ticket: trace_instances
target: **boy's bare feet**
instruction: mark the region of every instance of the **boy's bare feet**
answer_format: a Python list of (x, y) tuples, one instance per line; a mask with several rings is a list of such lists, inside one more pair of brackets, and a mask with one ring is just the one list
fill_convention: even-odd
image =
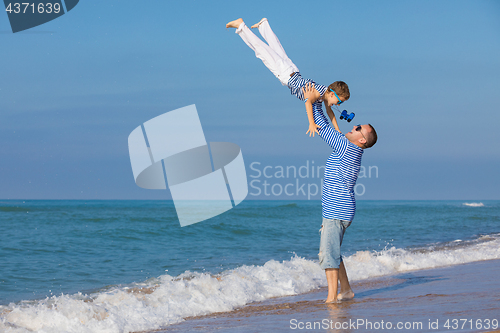
[(251, 26), (251, 28), (258, 28), (262, 22), (267, 21), (267, 18), (262, 18), (259, 22)]
[(226, 24), (226, 28), (237, 28), (239, 27), (242, 22), (243, 24), (243, 20), (244, 19), (241, 18), (237, 19)]
[(337, 299), (340, 300), (348, 300), (353, 299), (355, 295), (352, 291), (353, 290), (349, 290), (338, 294)]

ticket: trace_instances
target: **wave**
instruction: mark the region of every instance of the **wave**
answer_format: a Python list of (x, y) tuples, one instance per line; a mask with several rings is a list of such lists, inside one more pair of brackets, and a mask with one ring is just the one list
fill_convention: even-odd
[(296, 208), (298, 207), (297, 203), (291, 203), (289, 204), (285, 204), (277, 206), (277, 208)]
[(392, 247), (378, 252), (362, 251), (357, 252), (345, 260), (349, 271), (349, 275), (352, 280), (359, 280), (411, 271), (463, 264), (478, 261), (496, 259), (500, 259), (500, 234), (495, 234), (491, 235), (484, 235), (470, 241), (456, 240), (451, 242), (436, 244), (424, 247), (409, 249), (403, 249)]
[(484, 204), (480, 202), (481, 203), (463, 203), (464, 206), (473, 207), (484, 207)]
[[(165, 328), (188, 317), (232, 310), (252, 302), (261, 301), (274, 297), (295, 295), (326, 286), (324, 271), (319, 266), (317, 261), (295, 256), (288, 260), (281, 262), (271, 260), (260, 266), (243, 266), (214, 275), (187, 271), (176, 277), (166, 274), (150, 280), (125, 286), (116, 286), (87, 295), (80, 293), (72, 295), (61, 295), (35, 301), (24, 301), (6, 306), (0, 306), (0, 331), (18, 332), (39, 331), (64, 332), (72, 331), (97, 332), (126, 332), (145, 331)], [(470, 241), (459, 240), (411, 249), (390, 248), (379, 251), (360, 251), (344, 258), (351, 280), (354, 281), (415, 270), (427, 269), (492, 259), (500, 259), (500, 234), (482, 236)]]
[(0, 206), (0, 212), (25, 212), (27, 213), (31, 210), (28, 208), (13, 206)]

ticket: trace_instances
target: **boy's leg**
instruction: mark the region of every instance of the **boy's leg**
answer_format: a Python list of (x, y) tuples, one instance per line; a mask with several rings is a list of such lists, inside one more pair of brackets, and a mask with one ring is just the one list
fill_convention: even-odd
[(286, 53), (279, 40), (272, 30), (267, 19), (263, 18), (260, 22), (255, 25), (253, 25), (258, 27), (260, 33), (266, 41), (270, 47), (272, 49), (287, 63), (293, 68), (293, 72), (298, 72), (299, 70), (295, 65), (288, 57)]
[(266, 67), (279, 79), (280, 71), (283, 61), (280, 56), (258, 37), (242, 22), (237, 29), (236, 32), (243, 40), (255, 53), (257, 58), (261, 59)]

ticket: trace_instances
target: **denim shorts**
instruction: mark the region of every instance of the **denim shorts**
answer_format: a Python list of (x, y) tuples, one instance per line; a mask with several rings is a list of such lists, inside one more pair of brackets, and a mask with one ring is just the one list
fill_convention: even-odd
[(344, 234), (346, 229), (351, 223), (351, 221), (345, 221), (337, 219), (329, 219), (323, 218), (323, 223), (320, 232), (321, 237), (320, 241), (319, 264), (322, 269), (335, 268), (339, 268), (342, 258), (340, 250)]

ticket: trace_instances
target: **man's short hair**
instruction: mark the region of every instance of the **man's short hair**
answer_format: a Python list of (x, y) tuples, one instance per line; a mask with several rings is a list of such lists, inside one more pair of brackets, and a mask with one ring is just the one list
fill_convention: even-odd
[(369, 127), (370, 125), (371, 131), (367, 133), (366, 138), (367, 142), (365, 143), (365, 147), (368, 148), (372, 147), (377, 141), (377, 134), (374, 128), (371, 124), (368, 124)]
[(328, 88), (335, 91), (339, 97), (343, 97), (346, 101), (347, 100), (350, 98), (350, 94), (348, 86), (345, 82), (341, 81), (337, 81), (331, 84), (330, 84)]

